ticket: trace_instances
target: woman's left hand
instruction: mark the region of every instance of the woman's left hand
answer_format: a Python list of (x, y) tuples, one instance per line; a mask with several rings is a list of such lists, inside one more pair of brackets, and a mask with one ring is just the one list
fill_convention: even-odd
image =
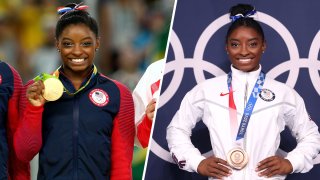
[(152, 99), (149, 103), (146, 108), (146, 112), (145, 112), (149, 120), (153, 121), (155, 108), (156, 104), (156, 99), (154, 99), (156, 98)]
[(291, 165), (290, 161), (279, 156), (271, 156), (259, 162), (257, 167), (256, 170), (256, 171), (260, 173), (257, 175), (261, 176), (270, 177), (277, 175), (286, 175), (292, 172), (293, 170), (292, 163)]

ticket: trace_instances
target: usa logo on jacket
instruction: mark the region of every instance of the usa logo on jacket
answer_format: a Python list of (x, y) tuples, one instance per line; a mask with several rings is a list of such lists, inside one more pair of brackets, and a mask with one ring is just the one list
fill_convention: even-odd
[(109, 96), (104, 90), (100, 89), (94, 89), (89, 93), (89, 97), (91, 101), (91, 102), (97, 106), (102, 107), (108, 104), (109, 100)]

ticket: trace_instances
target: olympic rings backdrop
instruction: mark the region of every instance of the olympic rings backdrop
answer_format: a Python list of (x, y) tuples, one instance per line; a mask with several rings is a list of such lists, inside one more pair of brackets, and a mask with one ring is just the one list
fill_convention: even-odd
[[(206, 79), (227, 73), (231, 67), (225, 49), (225, 35), (229, 24), (228, 13), (230, 7), (239, 3), (249, 3), (255, 6), (257, 11), (257, 20), (260, 21), (265, 33), (267, 44), (267, 48), (262, 58), (261, 65), (267, 75), (292, 87), (304, 98), (308, 111), (314, 121), (320, 126), (320, 79), (319, 75), (320, 65), (319, 57), (320, 41), (320, 21), (319, 16), (320, 0), (301, 1), (295, 0), (288, 1), (284, 0), (255, 1), (251, 0), (238, 1), (234, 0), (178, 0), (175, 7), (173, 23), (169, 38), (166, 66), (161, 88), (161, 93), (148, 156), (148, 160), (144, 177), (148, 180), (163, 179), (169, 180), (174, 179), (208, 179), (195, 173), (190, 173), (179, 169), (170, 156), (166, 139), (166, 128), (177, 110), (184, 95), (197, 84)], [(209, 136), (207, 128), (200, 122), (193, 131), (192, 141), (207, 157), (211, 152)], [(315, 167), (308, 173), (290, 174), (287, 179), (293, 180), (302, 179), (307, 180), (320, 179), (320, 156), (314, 160)], [(281, 137), (280, 153), (284, 154), (294, 148), (296, 144), (295, 140), (286, 128)]]

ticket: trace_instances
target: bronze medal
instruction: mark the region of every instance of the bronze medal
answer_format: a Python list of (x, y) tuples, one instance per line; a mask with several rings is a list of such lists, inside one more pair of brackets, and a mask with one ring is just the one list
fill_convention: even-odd
[(248, 156), (246, 152), (242, 149), (237, 147), (238, 148), (234, 148), (229, 151), (227, 157), (227, 161), (231, 167), (232, 167), (239, 170), (245, 167), (248, 161)]

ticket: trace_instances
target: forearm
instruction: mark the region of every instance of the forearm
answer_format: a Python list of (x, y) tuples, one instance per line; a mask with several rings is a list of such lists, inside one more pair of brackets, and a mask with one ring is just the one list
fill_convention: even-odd
[(124, 136), (124, 134), (119, 127), (119, 123), (115, 121), (114, 125), (114, 129), (112, 134), (111, 145), (111, 172), (110, 179), (114, 180), (117, 179), (128, 179), (128, 180), (132, 179), (132, 170), (131, 166), (133, 155), (133, 150), (134, 142), (133, 144), (134, 135), (135, 134), (133, 134), (129, 136)]
[(144, 148), (148, 147), (152, 125), (152, 121), (149, 119), (148, 119), (147, 115), (144, 115), (142, 120), (141, 122), (137, 127), (137, 137), (142, 147)]
[(119, 112), (113, 121), (113, 127), (111, 141), (111, 172), (110, 179), (114, 180), (117, 179), (121, 179), (121, 180), (125, 179), (132, 180), (132, 167), (131, 167), (133, 156), (134, 139), (135, 135), (134, 113), (134, 109), (133, 100), (130, 91), (125, 87), (117, 82), (121, 95)]
[(320, 136), (319, 132), (318, 127), (315, 122), (311, 120), (309, 116), (305, 107), (303, 99), (296, 93), (295, 93), (292, 99), (296, 100), (295, 101), (295, 106), (290, 108), (289, 106), (285, 111), (286, 113), (284, 117), (286, 121), (288, 126), (292, 130), (292, 135), (296, 138), (297, 142), (297, 146), (293, 151), (289, 152), (286, 158), (289, 160), (293, 167), (293, 172), (308, 172), (313, 166), (313, 159), (319, 154), (320, 148)]
[[(293, 172), (303, 172), (301, 173), (308, 172), (313, 166), (313, 159), (319, 154), (320, 148), (320, 136), (318, 131), (318, 127), (315, 125), (308, 127), (308, 132), (303, 139), (298, 139), (298, 143), (296, 147), (293, 151), (289, 152), (286, 158), (287, 159), (289, 160), (293, 167)], [(313, 122), (309, 122), (310, 124), (314, 124)]]
[(27, 105), (20, 122), (19, 126), (14, 135), (14, 145), (16, 152), (17, 156), (21, 161), (28, 162), (32, 160), (34, 156), (38, 153), (42, 145), (42, 118), (43, 106), (38, 107), (34, 106), (33, 106), (29, 103), (27, 103)]
[(182, 129), (172, 126), (167, 127), (167, 139), (170, 152), (173, 159), (180, 169), (183, 169), (190, 172), (197, 172), (197, 169), (199, 164), (205, 157), (201, 155), (201, 153), (192, 143), (190, 138), (190, 134), (186, 134)]
[(25, 162), (21, 161), (18, 159), (16, 154), (15, 149), (13, 146), (13, 140), (14, 134), (16, 131), (19, 121), (18, 111), (18, 107), (16, 105), (17, 103), (13, 98), (12, 101), (9, 101), (8, 121), (7, 128), (8, 126), (7, 133), (8, 140), (9, 156), (8, 167), (8, 171), (10, 178), (10, 179), (29, 180), (30, 178), (30, 169), (29, 162)]

